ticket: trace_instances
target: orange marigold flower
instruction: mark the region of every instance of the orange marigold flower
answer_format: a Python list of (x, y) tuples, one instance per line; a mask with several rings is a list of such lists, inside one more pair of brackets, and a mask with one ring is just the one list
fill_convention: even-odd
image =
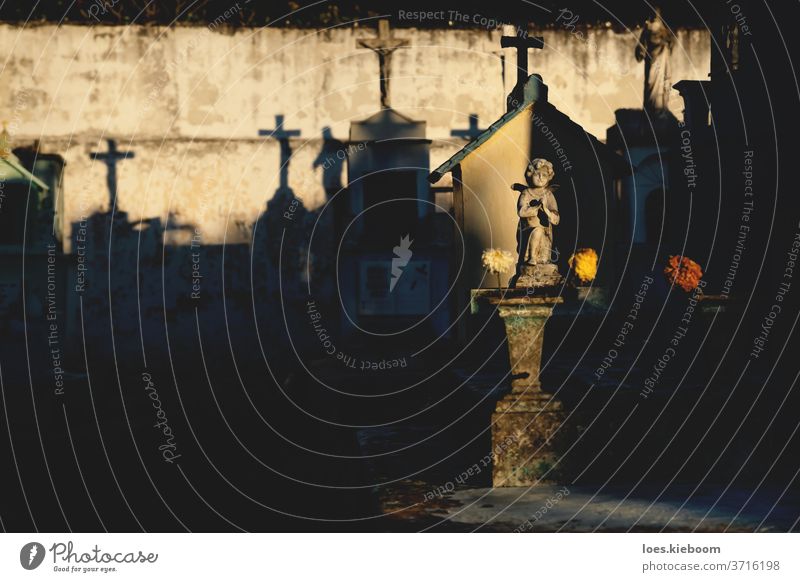
[(595, 250), (591, 248), (582, 248), (577, 250), (570, 258), (568, 262), (569, 267), (573, 270), (577, 278), (582, 282), (587, 283), (591, 281), (596, 277), (598, 264), (598, 256)]
[(698, 286), (703, 275), (700, 265), (688, 257), (682, 257), (675, 255), (671, 255), (668, 260), (665, 268), (664, 273), (669, 283), (676, 285), (686, 292), (690, 292)]

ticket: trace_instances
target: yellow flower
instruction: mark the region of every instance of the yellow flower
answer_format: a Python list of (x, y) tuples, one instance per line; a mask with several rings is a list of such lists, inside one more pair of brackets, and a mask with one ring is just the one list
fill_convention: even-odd
[(596, 277), (598, 264), (598, 256), (595, 250), (591, 248), (580, 248), (572, 255), (568, 261), (570, 267), (581, 282), (587, 283), (591, 281)]
[(483, 251), (482, 256), (482, 262), (484, 267), (491, 273), (500, 274), (511, 270), (515, 263), (515, 257), (511, 252), (500, 249), (489, 248)]

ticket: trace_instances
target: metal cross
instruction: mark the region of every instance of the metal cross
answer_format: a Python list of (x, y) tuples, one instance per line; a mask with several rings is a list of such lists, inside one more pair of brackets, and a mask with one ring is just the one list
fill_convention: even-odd
[[(521, 27), (518, 28), (519, 34), (514, 36), (501, 36), (501, 47), (506, 48), (515, 48), (517, 52), (517, 81), (512, 94), (517, 100), (521, 100), (524, 86), (528, 77), (528, 48), (540, 49), (544, 49), (544, 41), (543, 37), (534, 37), (528, 36)], [(512, 109), (513, 97), (509, 99), (509, 109)]]
[(369, 39), (361, 39), (357, 41), (359, 47), (369, 49), (375, 52), (379, 56), (380, 79), (381, 109), (386, 109), (390, 108), (390, 89), (389, 85), (390, 81), (391, 57), (393, 52), (397, 49), (409, 45), (409, 40), (391, 37), (389, 21), (381, 18), (378, 22), (378, 37)]

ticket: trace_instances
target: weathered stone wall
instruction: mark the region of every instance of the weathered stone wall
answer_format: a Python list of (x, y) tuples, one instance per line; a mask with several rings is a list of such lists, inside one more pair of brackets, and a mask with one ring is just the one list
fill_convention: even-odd
[[(113, 327), (137, 342), (138, 313), (168, 325), (185, 308), (209, 309), (221, 326), (247, 321), (254, 300), (275, 330), (284, 327), (276, 271), (283, 227), (287, 228), (283, 289), (303, 297), (305, 239), (320, 219), (313, 276), (331, 272), (333, 255), (324, 257), (325, 240), (331, 234), (331, 213), (321, 212), (331, 192), (346, 181), (346, 168), (335, 140), (347, 140), (350, 122), (373, 114), (379, 105), (378, 64), (373, 52), (356, 48), (356, 39), (375, 36), (374, 29), (353, 28), (322, 31), (272, 28), (211, 31), (202, 27), (13, 26), (0, 24), (0, 50), (6, 59), (0, 74), (0, 102), (14, 146), (40, 142), (42, 152), (60, 154), (66, 161), (62, 222), (65, 252), (74, 257), (79, 226), (84, 222), (88, 271), (85, 295), (73, 294), (74, 279), (69, 279), (64, 308), (72, 319), (80, 306), (99, 334), (110, 328), (108, 294), (116, 311)], [(410, 46), (393, 54), (392, 106), (410, 117), (426, 121), (433, 169), (466, 143), (450, 133), (467, 127), (469, 114), (475, 114), (482, 129), (504, 113), (506, 96), (516, 80), (514, 50), (500, 48), (501, 31), (430, 30), (398, 29), (393, 34), (410, 39)], [(602, 139), (617, 109), (640, 106), (644, 68), (632, 58), (638, 31), (623, 35), (606, 29), (588, 30), (581, 37), (571, 30), (543, 30), (547, 48), (531, 53), (531, 70), (540, 73), (550, 88), (550, 102)], [(706, 79), (709, 66), (709, 41), (706, 32), (679, 31), (673, 62), (673, 79)], [(117, 165), (117, 222), (110, 221), (106, 166), (89, 154), (107, 151), (106, 139), (116, 139), (118, 149), (135, 153)], [(277, 140), (258, 137), (258, 130), (275, 128), (276, 116), (284, 116), (285, 129), (301, 132), (292, 139), (287, 190), (280, 190), (281, 150)], [(202, 299), (191, 299), (194, 267), (202, 274)], [(191, 238), (196, 239), (203, 255), (194, 264)], [(187, 335), (197, 335), (193, 317), (185, 321)], [(676, 93), (673, 105), (679, 117), (681, 105)]]
[[(204, 28), (42, 26), (22, 28), (0, 25), (0, 49), (8, 57), (0, 76), (0, 97), (16, 143), (39, 138), (45, 150), (62, 154), (67, 160), (66, 188), (67, 224), (76, 217), (75, 188), (87, 188), (90, 206), (100, 208), (106, 203), (105, 166), (90, 161), (88, 151), (97, 149), (100, 137), (117, 138), (122, 148), (136, 151), (136, 158), (119, 163), (119, 207), (135, 217), (164, 216), (169, 208), (186, 220), (198, 224), (218, 242), (231, 225), (253, 222), (275, 190), (280, 156), (277, 142), (257, 138), (258, 129), (273, 128), (276, 115), (285, 115), (286, 129), (299, 129), (290, 170), (290, 185), (310, 210), (323, 204), (322, 163), (312, 164), (320, 153), (323, 134), (346, 140), (350, 121), (368, 116), (378, 105), (377, 60), (371, 52), (356, 48), (356, 38), (374, 36), (374, 30), (356, 29), (315, 30), (269, 29), (212, 32)], [(435, 141), (431, 163), (434, 167), (464, 143), (450, 132), (467, 127), (467, 115), (476, 113), (483, 128), (503, 113), (504, 97), (515, 80), (513, 49), (499, 49), (499, 31), (461, 31), (400, 29), (394, 34), (411, 39), (411, 47), (394, 53), (392, 99), (397, 110), (427, 122), (428, 136)], [(550, 89), (550, 101), (591, 132), (602, 139), (618, 108), (640, 105), (644, 68), (632, 58), (637, 31), (623, 35), (606, 28), (577, 33), (559, 29), (542, 31), (548, 48), (531, 53), (531, 69), (542, 74)], [(673, 79), (705, 79), (709, 68), (709, 39), (702, 31), (679, 31), (673, 61)], [(225, 203), (214, 196), (213, 211), (203, 207), (197, 184), (212, 173), (224, 187), (226, 197), (235, 199), (233, 220), (225, 227), (218, 221)], [(680, 116), (681, 103), (675, 94), (674, 110)], [(229, 236), (242, 237), (238, 228)]]

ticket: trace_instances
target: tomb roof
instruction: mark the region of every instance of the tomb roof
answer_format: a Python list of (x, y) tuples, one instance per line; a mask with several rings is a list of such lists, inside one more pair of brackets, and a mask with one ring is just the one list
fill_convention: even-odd
[(537, 113), (546, 116), (549, 122), (558, 124), (559, 131), (570, 130), (582, 132), (587, 138), (589, 147), (593, 149), (601, 160), (612, 166), (613, 176), (622, 176), (630, 172), (625, 160), (609, 147), (587, 132), (582, 127), (547, 101), (548, 89), (539, 75), (534, 75), (529, 76), (524, 88), (523, 101), (515, 108), (510, 110), (478, 135), (474, 139), (432, 172), (428, 178), (429, 182), (434, 183), (438, 182), (446, 173), (450, 172), (468, 156), (488, 141), (504, 126), (535, 103)]

